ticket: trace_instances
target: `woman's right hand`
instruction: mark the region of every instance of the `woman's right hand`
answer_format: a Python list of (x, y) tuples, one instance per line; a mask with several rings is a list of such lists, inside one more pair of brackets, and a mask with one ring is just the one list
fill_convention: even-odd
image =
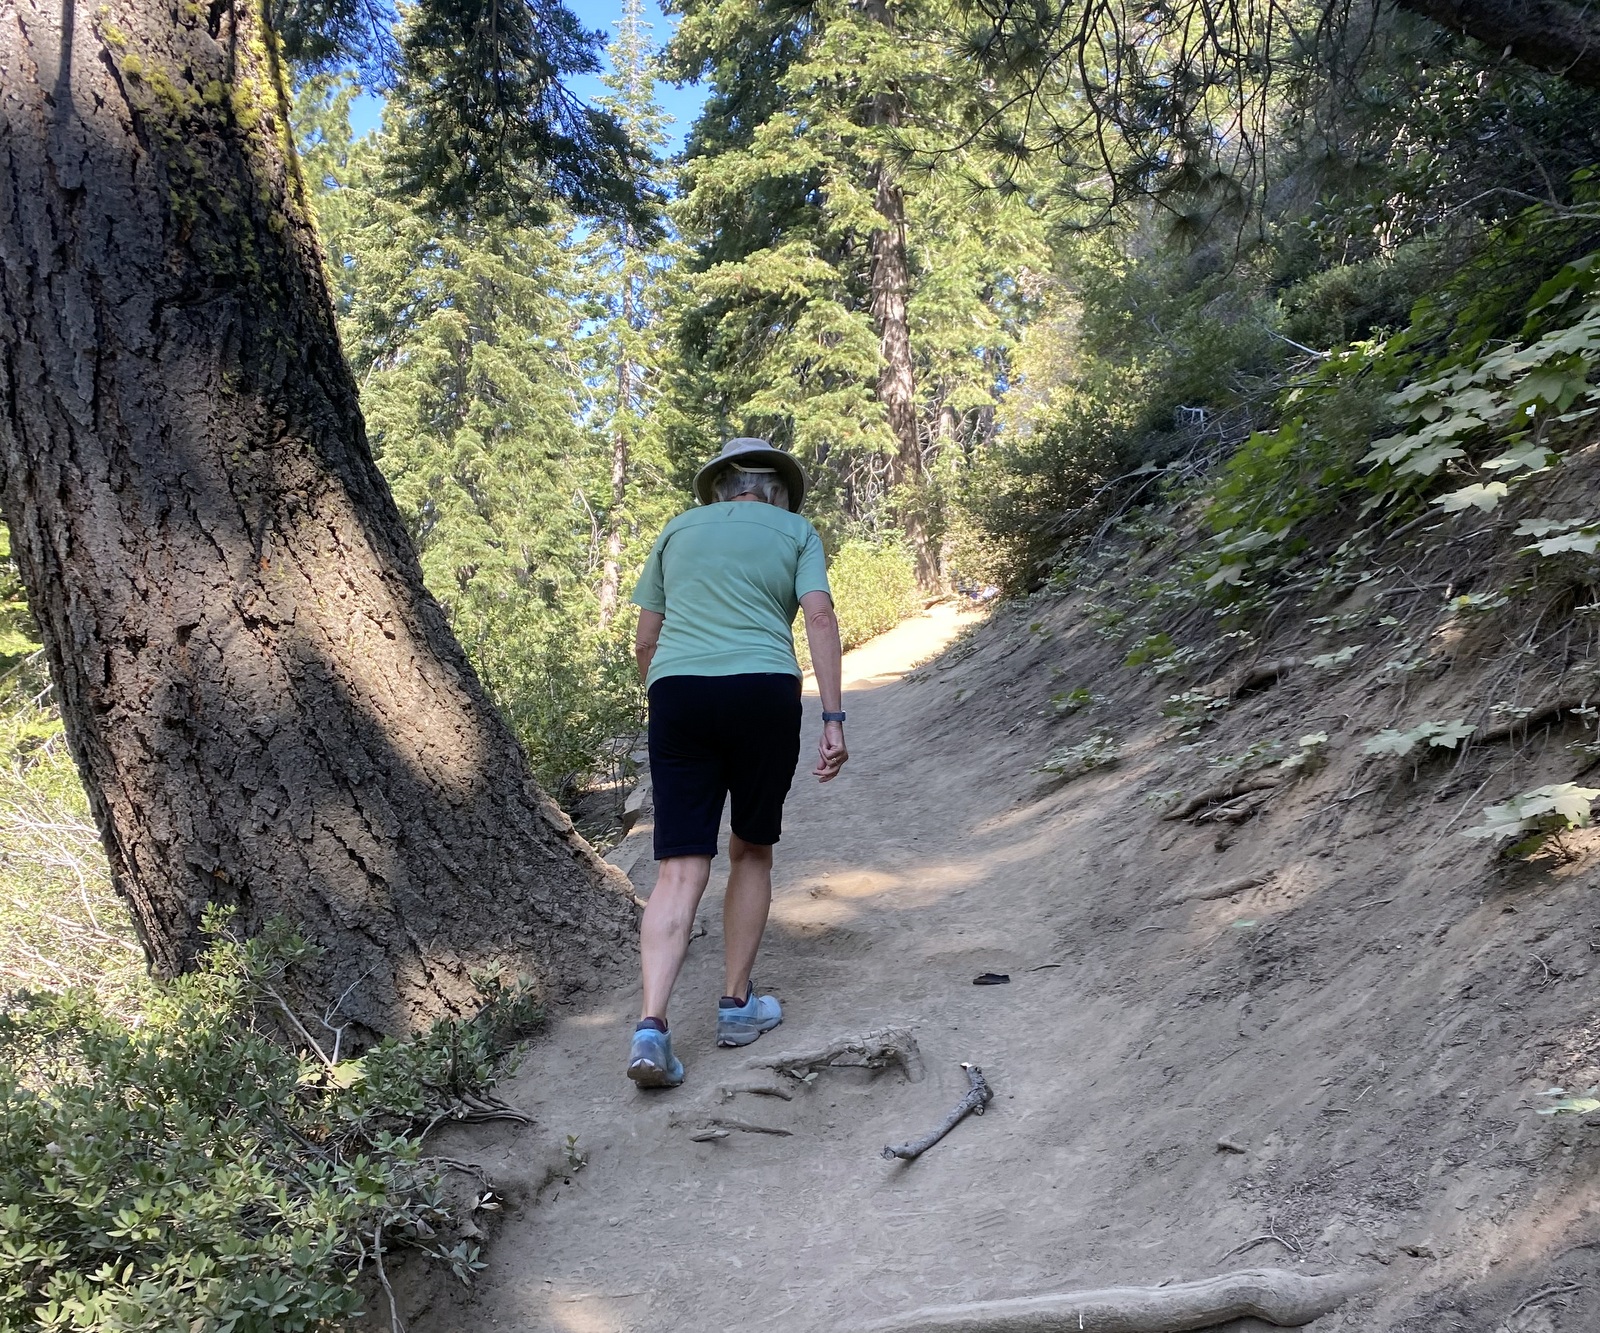
[(820, 782), (827, 782), (836, 777), (849, 756), (845, 742), (843, 724), (838, 722), (828, 722), (823, 725), (822, 735), (818, 747), (818, 762), (813, 772)]

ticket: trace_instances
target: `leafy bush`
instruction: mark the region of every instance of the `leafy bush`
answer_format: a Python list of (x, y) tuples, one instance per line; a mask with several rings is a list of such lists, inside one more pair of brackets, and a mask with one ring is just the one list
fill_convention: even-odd
[(904, 548), (894, 544), (875, 544), (855, 538), (842, 544), (828, 572), (840, 623), (842, 643), (848, 649), (892, 628), (919, 606), (919, 599), (912, 558)]
[[(877, 544), (858, 538), (845, 540), (829, 565), (829, 579), (840, 628), (842, 646), (847, 650), (894, 627), (920, 605), (911, 555), (901, 546), (889, 543)], [(810, 652), (801, 612), (794, 625), (795, 647), (802, 669), (811, 670)]]
[(116, 1333), (178, 1328), (215, 1333), (282, 1333), (329, 1328), (360, 1310), (356, 1275), (381, 1268), (384, 1251), (407, 1245), (446, 1261), (463, 1279), (480, 1266), (476, 1249), (452, 1236), (437, 1173), (421, 1155), (419, 1129), (454, 1113), (494, 1078), (495, 1053), (509, 1031), (531, 1019), (526, 995), (486, 981), (490, 1002), (478, 1020), (442, 1023), (416, 1043), (383, 1042), (359, 1059), (335, 1062), (298, 1055), (274, 1039), (266, 1022), (278, 974), (308, 946), (278, 929), (249, 942), (218, 934), (202, 970), (157, 989), (138, 1025), (114, 1019), (87, 991), (13, 996), (0, 1013), (0, 1070), (0, 1098), (0, 1327)]

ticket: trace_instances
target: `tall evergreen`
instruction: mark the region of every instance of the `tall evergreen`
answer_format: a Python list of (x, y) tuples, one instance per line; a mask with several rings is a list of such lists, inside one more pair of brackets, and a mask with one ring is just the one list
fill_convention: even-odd
[(949, 119), (955, 60), (937, 13), (913, 3), (821, 4), (799, 11), (756, 0), (684, 0), (684, 20), (672, 48), (677, 73), (705, 77), (713, 90), (688, 146), (681, 222), (696, 247), (690, 300), (681, 320), (682, 392), (709, 423), (784, 439), (822, 475), (819, 499), (837, 522), (875, 528), (890, 519), (908, 539), (924, 586), (939, 582), (939, 508), (928, 484), (942, 449), (979, 428), (1003, 379), (1004, 336), (989, 303), (1012, 287), (1021, 265), (1042, 263), (1040, 220), (972, 187), (970, 153), (947, 154), (937, 172), (914, 171), (906, 150), (920, 136), (948, 142), (958, 137)]
[[(592, 362), (592, 409), (597, 429), (603, 430), (609, 442), (609, 493), (602, 497), (603, 553), (597, 596), (600, 628), (608, 628), (618, 608), (629, 548), (649, 526), (663, 498), (664, 463), (658, 406), (665, 353), (661, 318), (679, 246), (625, 218), (597, 223), (583, 249), (583, 284), (595, 313), (585, 352)], [(602, 81), (609, 92), (600, 103), (637, 146), (646, 165), (641, 194), (658, 199), (670, 183), (659, 154), (666, 144), (665, 117), (655, 100), (656, 63), (641, 0), (627, 0), (607, 50), (610, 68)], [(629, 485), (639, 472), (658, 484), (643, 491)]]

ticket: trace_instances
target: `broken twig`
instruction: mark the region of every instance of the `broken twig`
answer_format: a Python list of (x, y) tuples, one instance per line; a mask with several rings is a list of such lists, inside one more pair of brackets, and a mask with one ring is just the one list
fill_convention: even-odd
[(902, 1145), (886, 1145), (882, 1151), (883, 1157), (888, 1160), (900, 1159), (907, 1161), (914, 1160), (941, 1139), (968, 1114), (982, 1115), (993, 1094), (979, 1067), (965, 1062), (961, 1067), (966, 1071), (969, 1082), (969, 1091), (936, 1129), (922, 1138)]
[(1269, 884), (1273, 879), (1276, 872), (1264, 872), (1239, 877), (1200, 888), (1177, 890), (1156, 901), (1156, 907), (1169, 907), (1192, 901), (1214, 901)]

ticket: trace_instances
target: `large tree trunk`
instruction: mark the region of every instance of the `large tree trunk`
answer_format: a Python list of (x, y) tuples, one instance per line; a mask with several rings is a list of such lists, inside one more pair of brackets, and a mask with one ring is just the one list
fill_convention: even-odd
[(310, 216), (290, 143), (281, 71), (253, 0), (180, 7), (148, 0), (0, 0), (0, 498), (47, 651), (70, 741), (109, 855), (155, 969), (174, 974), (195, 960), (207, 904), (235, 906), (246, 930), (282, 916), (325, 953), (288, 979), (302, 1013), (333, 1003), (367, 1032), (403, 1032), (476, 1003), (468, 969), (501, 964), (561, 993), (625, 950), (633, 909), (621, 886), (531, 781), (516, 741), (494, 712), (432, 598), (366, 442), (354, 384), (340, 352)]
[(1589, 88), (1600, 88), (1600, 16), (1592, 6), (1576, 4), (1563, 0), (1397, 0), (1400, 7), (1423, 16), (1452, 31), (1477, 39), (1496, 52), (1507, 52), (1528, 65), (1563, 76), (1573, 82)]

